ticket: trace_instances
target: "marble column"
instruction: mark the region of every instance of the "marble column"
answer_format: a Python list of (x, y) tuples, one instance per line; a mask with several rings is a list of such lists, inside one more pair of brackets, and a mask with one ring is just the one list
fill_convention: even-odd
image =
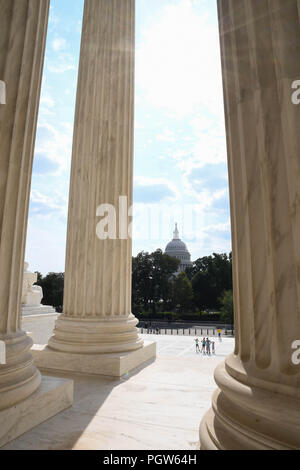
[(200, 435), (201, 449), (300, 449), (300, 366), (295, 360), (293, 343), (300, 338), (300, 112), (300, 106), (292, 103), (293, 82), (300, 79), (300, 2), (296, 0), (218, 0), (225, 103), (231, 205), (236, 343), (234, 352), (215, 370), (215, 379), (219, 388), (214, 395), (212, 408), (201, 422)]
[[(129, 208), (132, 203), (133, 166), (134, 92), (134, 56), (135, 0), (85, 0), (73, 145), (68, 225), (63, 314), (57, 320), (53, 336), (49, 341), (48, 350), (72, 354), (61, 356), (60, 367), (78, 370), (79, 364), (77, 355), (82, 353), (90, 368), (93, 354), (98, 369), (100, 359), (97, 354), (130, 352), (143, 349), (143, 340), (138, 336), (137, 320), (131, 313), (131, 238), (127, 237), (124, 221), (119, 218), (119, 196), (127, 196)], [(117, 239), (100, 239), (96, 233), (97, 224), (102, 220), (97, 209), (102, 203), (115, 206), (117, 218), (116, 231)], [(57, 366), (54, 354), (48, 354), (44, 362), (38, 357), (38, 363), (47, 368)]]
[(34, 363), (31, 351), (32, 340), (21, 328), (21, 303), (25, 245), (33, 155), (42, 75), (49, 6), (49, 0), (0, 0), (0, 80), (5, 83), (6, 96), (0, 105), (0, 333), (1, 349), (5, 346), (5, 361), (1, 360), (0, 369), (0, 447), (71, 405), (73, 398), (73, 381), (51, 377), (42, 377)]
[(0, 365), (0, 410), (13, 406), (33, 393), (40, 386), (41, 375), (34, 365), (30, 350), (33, 341), (21, 330), (20, 323), (21, 302), (25, 244), (33, 155), (45, 44), (49, 4), (49, 0), (0, 0), (0, 79), (6, 84), (6, 104), (0, 104), (0, 274), (0, 340), (4, 342), (6, 347), (6, 365)]

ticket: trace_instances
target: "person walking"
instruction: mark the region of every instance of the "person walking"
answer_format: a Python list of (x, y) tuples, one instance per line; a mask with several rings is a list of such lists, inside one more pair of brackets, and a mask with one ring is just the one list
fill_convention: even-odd
[(199, 343), (199, 339), (197, 338), (195, 339), (196, 347), (196, 353), (198, 354), (200, 351)]
[(216, 330), (218, 331), (218, 336), (220, 343), (222, 341), (221, 334), (221, 329)]
[(202, 354), (205, 355), (206, 341), (204, 337), (203, 336), (202, 345)]
[(211, 354), (210, 347), (211, 342), (210, 341), (208, 337), (206, 339), (206, 354), (209, 355)]
[(215, 354), (215, 342), (213, 341), (211, 341), (212, 353), (214, 356)]

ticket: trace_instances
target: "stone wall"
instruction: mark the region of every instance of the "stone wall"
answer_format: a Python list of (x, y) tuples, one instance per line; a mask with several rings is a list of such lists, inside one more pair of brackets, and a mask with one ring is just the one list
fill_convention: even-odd
[(50, 337), (52, 336), (55, 324), (55, 322), (59, 315), (58, 313), (52, 313), (50, 314), (33, 315), (22, 318), (22, 329), (29, 333), (35, 344), (47, 344)]

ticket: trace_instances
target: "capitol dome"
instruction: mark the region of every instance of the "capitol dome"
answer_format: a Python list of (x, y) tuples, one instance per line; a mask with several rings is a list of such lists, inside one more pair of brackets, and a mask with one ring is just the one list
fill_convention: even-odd
[(179, 237), (179, 232), (177, 226), (177, 222), (175, 225), (175, 229), (173, 233), (173, 239), (167, 245), (165, 250), (165, 254), (169, 255), (169, 256), (177, 258), (180, 262), (180, 264), (177, 273), (178, 274), (183, 271), (188, 267), (192, 265), (191, 256), (188, 250), (186, 245)]
[(183, 241), (175, 239), (174, 239), (168, 243), (166, 247), (166, 254), (167, 252), (176, 251), (182, 251), (186, 252), (188, 251), (186, 245)]

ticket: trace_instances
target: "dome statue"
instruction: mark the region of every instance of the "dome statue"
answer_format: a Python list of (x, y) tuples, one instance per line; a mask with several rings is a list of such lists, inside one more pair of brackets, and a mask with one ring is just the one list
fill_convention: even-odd
[(186, 268), (192, 266), (191, 257), (189, 252), (185, 243), (180, 239), (179, 234), (177, 223), (175, 225), (175, 229), (173, 232), (173, 239), (167, 245), (165, 250), (165, 254), (169, 255), (169, 256), (177, 258), (180, 262), (180, 264), (178, 268), (177, 275), (181, 272), (186, 270)]

